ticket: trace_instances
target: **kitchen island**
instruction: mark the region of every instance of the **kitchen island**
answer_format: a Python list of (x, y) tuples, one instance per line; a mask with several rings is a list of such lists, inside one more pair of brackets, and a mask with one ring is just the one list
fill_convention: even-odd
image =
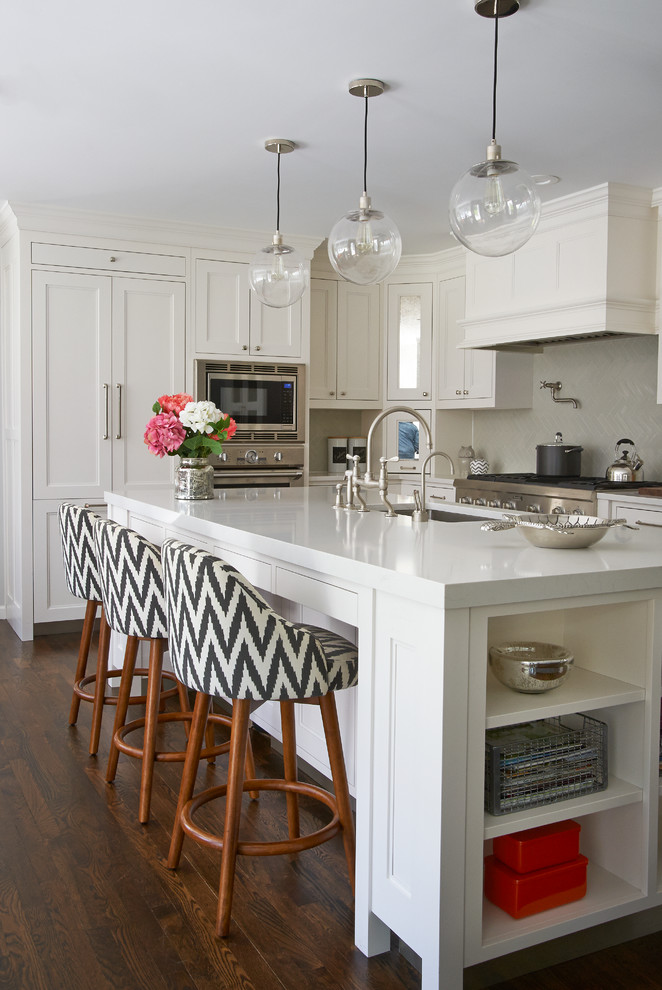
[[(352, 512), (333, 508), (333, 492), (322, 488), (228, 489), (209, 502), (177, 502), (170, 490), (106, 494), (112, 517), (159, 543), (168, 534), (214, 551), (236, 566), (293, 617), (322, 618), (356, 632), (360, 664), (355, 727), (357, 819), (356, 944), (368, 956), (386, 950), (392, 930), (421, 958), (423, 990), (461, 990), (463, 967), (662, 903), (662, 872), (658, 850), (660, 671), (662, 648), (662, 532), (613, 530), (592, 549), (555, 551), (533, 548), (518, 531), (484, 533), (477, 522), (415, 524), (407, 517), (387, 518), (382, 511)], [(583, 711), (609, 725), (609, 784), (606, 790), (501, 816), (483, 813), (485, 729)], [(581, 851), (590, 859), (586, 898), (518, 921), (482, 899), (482, 864), (495, 836), (573, 817), (581, 823)], [(515, 638), (563, 643), (575, 654), (575, 667), (562, 687), (542, 695), (517, 694), (495, 682), (486, 664), (490, 644)]]

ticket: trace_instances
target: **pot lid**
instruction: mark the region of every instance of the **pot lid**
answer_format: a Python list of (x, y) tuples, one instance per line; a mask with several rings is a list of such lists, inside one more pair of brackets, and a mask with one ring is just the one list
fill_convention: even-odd
[(581, 446), (564, 442), (561, 433), (557, 431), (554, 442), (546, 443), (537, 445), (537, 449), (540, 448), (556, 447), (568, 450), (584, 450)]

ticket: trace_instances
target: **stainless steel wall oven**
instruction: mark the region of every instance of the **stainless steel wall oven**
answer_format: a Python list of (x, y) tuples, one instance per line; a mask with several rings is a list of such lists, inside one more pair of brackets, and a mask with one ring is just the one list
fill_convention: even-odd
[(256, 364), (244, 362), (197, 360), (196, 365), (196, 398), (213, 401), (223, 412), (232, 416), (237, 423), (237, 431), (232, 440), (226, 442), (221, 457), (213, 457), (216, 487), (286, 487), (303, 484), (305, 441), (305, 366), (298, 364)]

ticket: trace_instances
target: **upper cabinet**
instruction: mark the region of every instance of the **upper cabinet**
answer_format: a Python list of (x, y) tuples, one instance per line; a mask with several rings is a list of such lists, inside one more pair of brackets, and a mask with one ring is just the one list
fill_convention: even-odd
[(300, 359), (302, 355), (302, 304), (307, 295), (290, 307), (277, 309), (264, 306), (252, 295), (248, 280), (248, 265), (243, 263), (197, 259), (194, 270), (195, 286), (194, 291), (195, 305), (194, 328), (195, 352), (201, 355), (254, 357)]
[(656, 254), (657, 220), (650, 190), (609, 183), (546, 203), (538, 229), (530, 241), (513, 254), (495, 259), (466, 252), (467, 303), (465, 326), (465, 345), (478, 348), (504, 344), (556, 342), (576, 338), (655, 333), (656, 300)]
[(433, 287), (431, 283), (389, 284), (388, 289), (387, 334), (387, 397), (389, 401), (429, 400), (432, 392), (432, 295)]
[(531, 354), (464, 349), (460, 346), (464, 341), (464, 330), (462, 322), (465, 310), (465, 278), (459, 277), (441, 281), (438, 287), (437, 408), (530, 408), (532, 404), (533, 360)]
[(361, 286), (350, 283), (318, 278), (311, 280), (310, 402), (313, 407), (374, 408), (380, 404), (380, 380), (381, 362), (379, 300), (379, 285)]

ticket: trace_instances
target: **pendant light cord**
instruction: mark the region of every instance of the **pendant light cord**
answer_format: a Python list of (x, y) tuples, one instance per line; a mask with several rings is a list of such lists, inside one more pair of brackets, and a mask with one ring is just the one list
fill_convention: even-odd
[(277, 156), (277, 209), (276, 232), (278, 233), (280, 230), (280, 181), (281, 183), (280, 174), (280, 165), (281, 153), (278, 149)]
[(369, 101), (367, 91), (365, 97), (364, 135), (364, 159), (363, 182), (363, 187), (364, 195), (367, 195), (367, 168), (368, 146), (368, 103)]
[(495, 30), (494, 39), (494, 62), (493, 85), (492, 118), (492, 142), (496, 143), (496, 121), (497, 99), (497, 66), (498, 44), (498, 25), (499, 19), (497, 9), (497, 0), (495, 0), (494, 9)]

